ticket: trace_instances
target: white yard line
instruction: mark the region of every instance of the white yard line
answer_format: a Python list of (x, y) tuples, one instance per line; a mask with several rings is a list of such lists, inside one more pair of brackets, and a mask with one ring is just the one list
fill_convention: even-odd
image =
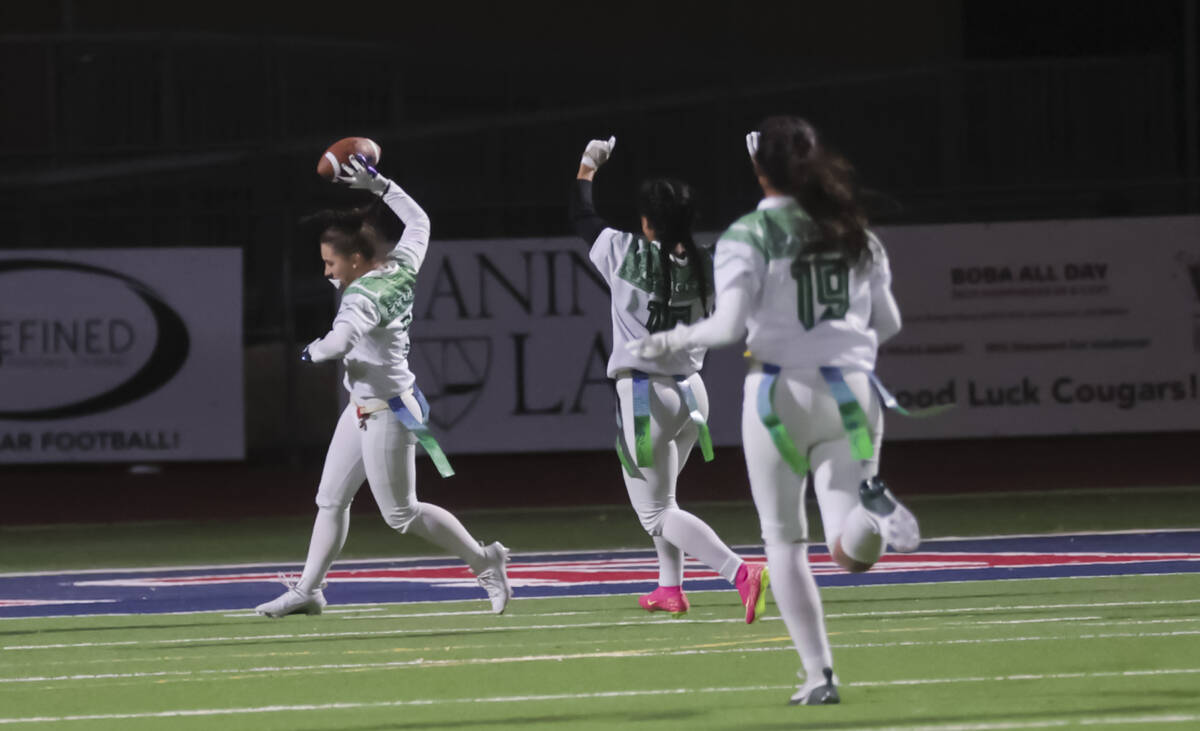
[[(1048, 581), (1081, 581), (1120, 578), (1160, 578), (1166, 576), (1196, 576), (1195, 572), (1161, 572), (1163, 573), (1052, 577), (1036, 577), (942, 580), (861, 586), (822, 586), (822, 591), (840, 592), (869, 588), (907, 588), (989, 582)], [(251, 616), (250, 612), (231, 614), (229, 609), (214, 610), (194, 610), (163, 612), (108, 612), (92, 615), (62, 615), (39, 617), (20, 616), (0, 617), (0, 621), (77, 621), (83, 618), (108, 619), (118, 617), (218, 615), (242, 618)], [(1020, 608), (1034, 609), (1038, 607), (1016, 607), (992, 606), (963, 609), (949, 609), (913, 610), (833, 614), (826, 617), (840, 618), (862, 616), (876, 616), (883, 617), (891, 615), (949, 613), (967, 611), (1001, 611)], [(474, 600), (453, 600), (443, 601), (422, 599), (420, 600), (336, 605), (336, 609), (346, 609), (348, 614), (353, 611), (368, 611), (372, 608), (387, 606), (469, 602)], [(522, 604), (570, 598), (593, 599), (599, 596), (636, 596), (639, 592), (629, 592), (624, 594), (602, 595), (591, 593), (563, 594), (551, 596), (529, 597), (518, 596), (517, 601)], [(1199, 599), (1161, 602), (1118, 602), (1103, 604), (1046, 605), (1046, 607), (1130, 606), (1140, 604), (1197, 603)], [(727, 589), (713, 590), (689, 590), (689, 594), (725, 594)], [(452, 616), (457, 613), (444, 613), (432, 612), (430, 616)], [(940, 600), (945, 597), (930, 597), (929, 600)]]
[(355, 631), (339, 632), (228, 636), (193, 638), (178, 638), (142, 641), (138, 640), (30, 645), (12, 645), (0, 647), (1, 651), (12, 651), (128, 646), (135, 645), (147, 646), (178, 645), (219, 642), (251, 642), (268, 640), (325, 639), (359, 637), (440, 635), (448, 633), (463, 634), (535, 630), (550, 630), (604, 628), (624, 626), (671, 626), (691, 624), (743, 623), (742, 619), (730, 618), (726, 619), (672, 619), (659, 621), (643, 619), (634, 621), (528, 625), (520, 624), (503, 624), (487, 627), (448, 627), (407, 630)]
[(1042, 618), (1011, 620), (995, 620), (963, 621), (947, 622), (944, 626), (970, 626), (1005, 625), (1070, 622), (1078, 622), (1088, 620), (1098, 620), (1103, 618), (1098, 616), (1086, 616), (1082, 617), (1068, 617)]
[[(602, 659), (634, 659), (792, 651), (790, 644), (773, 646), (741, 646), (719, 649), (698, 648), (671, 650), (618, 650), (563, 654), (520, 655), (503, 657), (430, 659), (416, 658), (411, 660), (365, 663), (336, 663), (207, 669), (191, 671), (155, 671), (0, 678), (0, 686), (21, 683), (56, 683), (103, 680), (124, 680), (150, 678), (192, 679), (219, 676), (239, 676), (293, 672), (360, 672), (366, 670), (392, 670), (408, 668), (452, 667), (540, 662), (556, 662)], [(834, 643), (832, 649), (858, 649), (997, 644), (1023, 642), (1088, 640), (1118, 638), (1172, 637), (1184, 635), (1200, 635), (1200, 631), (1187, 632), (1098, 635), (1084, 635), (1080, 637), (1051, 637), (1037, 636), (978, 639), (882, 642), (878, 643)], [(1127, 673), (1109, 672), (1054, 675), (1034, 675), (1004, 676), (1000, 679), (1011, 679), (1120, 676)], [(981, 678), (904, 681), (918, 684), (977, 681)], [(1200, 670), (1162, 671), (1176, 674), (1196, 672)], [(1141, 671), (1152, 675), (1160, 671)], [(786, 636), (778, 641), (787, 642)]]
[(900, 610), (889, 610), (848, 613), (831, 613), (826, 615), (826, 619), (837, 618), (878, 617), (952, 614), (972, 612), (1039, 611), (1051, 609), (1089, 609), (1114, 607), (1158, 606), (1200, 603), (1200, 599), (1181, 599), (1179, 600), (1163, 600), (1085, 603), (1030, 605), (992, 605), (977, 607), (944, 607), (924, 609)]
[[(466, 634), (534, 630), (564, 630), (635, 626), (673, 627), (694, 624), (738, 624), (744, 620), (736, 618), (708, 619), (645, 619), (617, 622), (598, 622), (530, 625), (522, 624), (507, 624), (515, 618), (511, 616), (497, 620), (504, 624), (487, 627), (454, 627), (313, 633), (225, 636), (215, 636), (196, 638), (176, 638), (157, 640), (138, 640), (1, 646), (0, 651), (23, 651), (107, 647), (150, 646), (181, 646), (201, 643), (224, 642), (232, 643), (277, 640), (420, 636), (449, 633)], [(969, 611), (991, 611), (1027, 609), (1074, 608), (1184, 604), (1196, 603), (1200, 600), (1171, 600), (1167, 601), (1107, 603), (1010, 607), (986, 607), (970, 609), (915, 610), (827, 615), (828, 619), (884, 615), (908, 615), (958, 613)], [(1146, 637), (1192, 635), (1200, 632), (1181, 631), (1172, 633), (1154, 633), (1094, 635), (1083, 638)], [(1069, 621), (1073, 618), (1048, 618), (1042, 621)], [(779, 621), (780, 617), (765, 617), (760, 621)], [(975, 642), (973, 640), (945, 642)], [(994, 624), (990, 622), (980, 622), (976, 624)], [(1090, 617), (1073, 619), (1095, 619)]]
[[(382, 701), (169, 710), (165, 711), (53, 716), (0, 717), (0, 725), (25, 724), (243, 715), (275, 713), (494, 703), (505, 704), (680, 695), (698, 695), (712, 693), (740, 693), (791, 690), (794, 686), (747, 686), (621, 690), (604, 692)], [(1137, 716), (1093, 716), (1082, 718), (975, 723), (932, 724), (917, 726), (865, 726), (860, 729), (888, 729), (892, 731), (992, 731), (1060, 727), (1078, 725), (1088, 726), (1193, 723), (1200, 721), (1200, 714), (1163, 713)], [(1018, 682), (1171, 675), (1191, 675), (1200, 673), (1200, 668), (1181, 668), (1111, 672), (1014, 675), (990, 677), (912, 679), (860, 682), (846, 685), (850, 687), (906, 686), (990, 682)]]
[(1016, 731), (1026, 729), (1059, 728), (1081, 726), (1124, 726), (1137, 727), (1153, 724), (1194, 724), (1200, 720), (1200, 714), (1168, 714), (1155, 715), (1098, 717), (1042, 720), (944, 724), (913, 726), (876, 726), (851, 728), (844, 731)]
[[(525, 625), (507, 623), (526, 616), (571, 616), (582, 612), (550, 612), (533, 615), (510, 615), (497, 621), (505, 623), (490, 627), (400, 629), (394, 630), (228, 636), (196, 638), (176, 638), (161, 640), (143, 640), (0, 646), (0, 651), (18, 651), (148, 645), (183, 645), (195, 643), (303, 639), (331, 639), (341, 637), (420, 636), (424, 634), (453, 632), (462, 634), (527, 630), (553, 630), (646, 625), (656, 621), (667, 626), (693, 624), (734, 624), (743, 621), (736, 618), (708, 619), (647, 619), (619, 622)], [(1086, 603), (924, 609), (827, 614), (827, 619), (954, 614), (973, 612), (1025, 611), (1041, 611), (1051, 609), (1074, 609), (1182, 605), (1200, 603), (1200, 599)], [(344, 616), (344, 620), (367, 619), (398, 619), (491, 614), (484, 611), (399, 614), (364, 617)], [(1046, 618), (1030, 620), (983, 621), (963, 624), (993, 624), (1093, 620), (1098, 617)], [(779, 621), (779, 617), (764, 617), (762, 621)], [(1108, 637), (1129, 636), (1160, 636), (1156, 635), (1108, 635)], [(1116, 621), (1115, 624), (1131, 624), (1133, 621)], [(1161, 620), (1166, 621), (1190, 621), (1186, 620)]]
[(1185, 631), (1150, 633), (1131, 633), (1087, 634), (1075, 636), (1030, 636), (999, 638), (920, 641), (905, 641), (866, 643), (832, 644), (834, 649), (856, 649), (900, 647), (975, 645), (1047, 641), (1070, 641), (1112, 639), (1141, 639), (1192, 636), (1200, 635), (1200, 630), (1196, 631)]

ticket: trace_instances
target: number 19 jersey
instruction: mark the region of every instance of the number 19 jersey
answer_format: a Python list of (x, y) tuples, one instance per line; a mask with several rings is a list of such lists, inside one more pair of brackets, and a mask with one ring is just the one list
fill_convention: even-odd
[(890, 287), (891, 275), (886, 253), (876, 237), (870, 234), (871, 259), (857, 266), (849, 264), (840, 253), (807, 251), (822, 236), (818, 226), (793, 198), (783, 196), (764, 199), (756, 211), (739, 218), (720, 238), (715, 248), (714, 275), (717, 292), (736, 285), (751, 294), (751, 310), (747, 322), (747, 348), (754, 359), (789, 369), (800, 369), (833, 366), (870, 372), (874, 369), (878, 345), (876, 333), (871, 326), (872, 291), (885, 291)]

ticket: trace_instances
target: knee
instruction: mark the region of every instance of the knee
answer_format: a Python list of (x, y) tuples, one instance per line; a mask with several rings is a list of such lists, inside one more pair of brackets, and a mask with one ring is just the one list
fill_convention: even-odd
[(334, 494), (319, 490), (315, 502), (320, 510), (339, 512), (347, 510), (350, 504), (350, 499), (344, 496)]
[(662, 535), (664, 522), (669, 508), (662, 506), (655, 506), (651, 507), (643, 506), (636, 509), (639, 521), (646, 532), (653, 537), (658, 537)]
[(806, 527), (799, 522), (777, 523), (765, 523), (761, 524), (763, 541), (767, 546), (805, 543), (808, 537)]
[(388, 526), (402, 534), (407, 533), (413, 523), (421, 513), (420, 503), (414, 502), (410, 504), (397, 505), (387, 510), (382, 511), (382, 515)]
[(839, 538), (832, 543), (830, 550), (833, 560), (842, 568), (850, 573), (862, 573), (867, 571), (873, 567), (874, 562), (867, 562), (855, 559), (848, 555), (843, 549)]

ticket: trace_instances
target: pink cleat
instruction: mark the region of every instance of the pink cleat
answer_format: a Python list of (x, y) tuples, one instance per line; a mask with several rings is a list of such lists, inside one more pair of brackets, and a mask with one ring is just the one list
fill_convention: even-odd
[(638, 598), (638, 602), (641, 607), (649, 612), (666, 611), (677, 617), (687, 612), (690, 606), (688, 601), (680, 586), (668, 587), (660, 586), (652, 592)]
[(746, 612), (746, 624), (752, 623), (765, 611), (766, 591), (769, 585), (769, 573), (766, 566), (760, 564), (754, 565), (743, 563), (734, 582)]

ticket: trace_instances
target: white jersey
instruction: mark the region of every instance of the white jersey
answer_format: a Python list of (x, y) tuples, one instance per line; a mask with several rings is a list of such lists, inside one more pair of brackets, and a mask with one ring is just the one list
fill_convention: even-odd
[(657, 284), (661, 276), (660, 243), (607, 227), (597, 237), (590, 250), (590, 258), (610, 287), (613, 330), (612, 352), (608, 362), (607, 375), (615, 379), (622, 370), (632, 369), (655, 375), (692, 375), (702, 368), (706, 348), (698, 347), (652, 359), (641, 358), (629, 352), (625, 344), (656, 332), (672, 329), (678, 323), (690, 324), (703, 318), (706, 314), (693, 266), (703, 266), (709, 293), (707, 299), (710, 306), (713, 300), (711, 257), (705, 249), (698, 247), (699, 263), (671, 255), (671, 289), (667, 302), (662, 302)]
[(410, 349), (409, 328), (411, 324), (415, 282), (429, 244), (429, 221), (423, 210), (394, 183), (382, 198), (406, 225), (405, 232), (382, 266), (359, 277), (346, 288), (330, 333), (309, 346), (313, 361), (319, 361), (342, 357), (345, 368), (344, 384), (354, 401), (361, 403), (368, 399), (388, 399), (412, 389), (416, 379), (408, 367), (407, 357)]
[(357, 403), (372, 398), (385, 400), (411, 389), (416, 381), (408, 367), (407, 358), (410, 348), (409, 329), (412, 319), (412, 308), (416, 271), (406, 259), (390, 256), (384, 266), (361, 276), (347, 288), (335, 319), (335, 329), (340, 321), (353, 322), (363, 333), (343, 360), (345, 368), (345, 386)]
[(892, 278), (886, 254), (876, 236), (870, 234), (871, 260), (859, 266), (850, 266), (839, 253), (801, 253), (813, 242), (820, 239), (821, 232), (805, 211), (790, 197), (765, 198), (756, 211), (740, 218), (718, 240), (715, 257), (715, 277), (718, 289), (738, 280), (751, 297), (746, 343), (753, 359), (791, 369), (833, 366), (869, 372), (874, 370), (878, 345), (876, 332), (871, 326), (872, 290), (888, 290)]

